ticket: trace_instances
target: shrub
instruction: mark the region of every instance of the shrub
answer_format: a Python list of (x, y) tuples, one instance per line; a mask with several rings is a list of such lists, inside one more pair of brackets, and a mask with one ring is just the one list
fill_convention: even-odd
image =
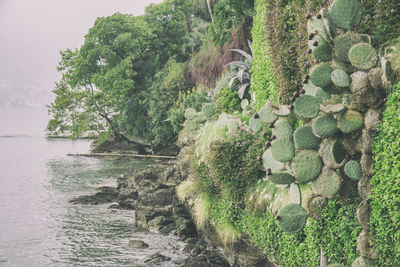
[(217, 114), (219, 114), (223, 112), (229, 113), (231, 114), (241, 110), (241, 106), (240, 104), (241, 102), (236, 92), (232, 91), (228, 86), (226, 86), (214, 96), (213, 100), (215, 108)]
[(400, 266), (400, 182), (399, 178), (400, 168), (400, 163), (399, 159), (400, 151), (400, 123), (399, 112), (400, 92), (400, 83), (395, 86), (395, 91), (389, 96), (386, 104), (386, 108), (383, 113), (383, 120), (378, 129), (378, 133), (374, 140), (373, 150), (375, 154), (374, 161), (375, 173), (371, 181), (372, 187), (371, 205), (372, 209), (371, 216), (371, 229), (376, 239), (378, 253), (380, 254), (379, 266)]
[(400, 6), (398, 0), (361, 0), (363, 20), (360, 26), (360, 30), (373, 36), (373, 43), (377, 45), (384, 44), (400, 36), (400, 28), (393, 25), (400, 25), (400, 18), (399, 14), (400, 10)]
[(254, 184), (256, 181), (264, 176), (264, 172), (261, 168), (257, 159), (261, 156), (265, 138), (246, 132), (242, 132), (237, 135), (233, 135), (224, 140), (216, 140), (210, 144), (210, 154), (208, 162), (211, 170), (212, 170), (210, 180), (211, 178), (220, 189), (220, 191), (226, 191), (232, 200), (239, 201), (245, 193), (248, 186)]
[(204, 102), (205, 103), (212, 101), (207, 96), (207, 92), (200, 92), (194, 88), (186, 92), (179, 92), (178, 98), (175, 103), (173, 107), (168, 111), (168, 119), (173, 127), (174, 133), (178, 134), (182, 130), (182, 126), (185, 120), (184, 116), (184, 112), (188, 107), (196, 109), (196, 111), (200, 111)]

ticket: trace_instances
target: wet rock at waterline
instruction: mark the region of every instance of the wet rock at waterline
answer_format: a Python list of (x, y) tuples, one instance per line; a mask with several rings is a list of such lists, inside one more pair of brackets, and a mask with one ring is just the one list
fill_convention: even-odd
[(130, 240), (128, 244), (128, 247), (133, 248), (148, 248), (149, 246), (148, 244), (143, 241), (139, 240)]
[(95, 205), (109, 203), (117, 201), (118, 197), (118, 193), (117, 188), (111, 187), (99, 187), (101, 188), (97, 188), (98, 192), (93, 195), (85, 195), (74, 198), (69, 201), (70, 203), (74, 204), (91, 205)]

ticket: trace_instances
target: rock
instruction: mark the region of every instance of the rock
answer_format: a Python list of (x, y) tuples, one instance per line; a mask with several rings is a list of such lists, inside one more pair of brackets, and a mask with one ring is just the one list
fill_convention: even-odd
[(382, 68), (381, 67), (377, 67), (372, 69), (368, 72), (368, 78), (371, 85), (374, 89), (378, 89), (382, 87), (382, 80), (381, 78), (383, 74)]
[(356, 97), (357, 103), (371, 106), (377, 102), (377, 98), (374, 91), (370, 85), (369, 82), (368, 75), (366, 72), (359, 71), (355, 72), (351, 75), (352, 82), (350, 88), (354, 96)]
[(367, 175), (363, 174), (361, 179), (358, 182), (358, 190), (360, 195), (362, 199), (367, 199), (370, 194), (371, 196), (371, 190), (372, 188), (370, 182), (370, 177)]
[(118, 193), (117, 188), (109, 187), (101, 187), (96, 190), (100, 191), (98, 192), (93, 195), (86, 195), (80, 196), (76, 198), (71, 199), (69, 202), (73, 204), (94, 205), (109, 203), (117, 201), (118, 197)]
[(157, 232), (166, 235), (170, 233), (174, 230), (174, 222), (173, 218), (171, 218), (163, 216), (158, 216), (147, 223), (147, 226), (150, 231)]
[(380, 120), (381, 113), (379, 109), (371, 108), (369, 108), (364, 117), (364, 124), (367, 129), (373, 131), (375, 131), (377, 127), (381, 121)]
[(145, 263), (158, 263), (168, 261), (172, 260), (171, 259), (170, 257), (163, 255), (159, 253), (155, 253), (155, 254), (150, 255), (144, 258), (143, 261)]
[(362, 257), (370, 259), (377, 259), (378, 257), (378, 255), (374, 248), (370, 246), (370, 243), (374, 241), (373, 240), (372, 233), (367, 231), (363, 230), (360, 234), (357, 240), (357, 249), (361, 256)]
[(368, 205), (367, 201), (362, 201), (357, 210), (357, 218), (364, 230), (368, 230), (369, 228), (370, 213), (371, 209), (369, 203)]
[(372, 136), (371, 136), (366, 128), (363, 128), (362, 132), (360, 136), (357, 141), (356, 147), (357, 151), (361, 152), (362, 153), (371, 153), (372, 151), (372, 143), (373, 141)]
[(352, 266), (353, 267), (374, 267), (374, 265), (369, 259), (362, 257), (360, 257), (356, 259)]
[(341, 142), (344, 148), (349, 155), (353, 156), (357, 153), (356, 146), (357, 143), (355, 139), (354, 141), (354, 136), (350, 135), (347, 135), (342, 138)]
[(128, 247), (133, 248), (145, 248), (149, 247), (149, 245), (143, 241), (139, 240), (130, 240), (128, 244)]
[(361, 157), (360, 162), (361, 169), (363, 174), (368, 175), (373, 175), (373, 159), (371, 154), (367, 153), (362, 153)]

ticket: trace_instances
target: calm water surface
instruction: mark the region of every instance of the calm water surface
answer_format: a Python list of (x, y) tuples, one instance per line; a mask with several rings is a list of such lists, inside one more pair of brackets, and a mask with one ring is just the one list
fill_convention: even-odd
[[(0, 266), (149, 266), (141, 263), (145, 256), (158, 252), (177, 260), (183, 257), (183, 244), (174, 238), (140, 232), (134, 228), (134, 212), (107, 209), (108, 205), (91, 206), (87, 205), (71, 205), (68, 200), (79, 195), (94, 193), (96, 187), (107, 185), (116, 186), (116, 178), (129, 170), (143, 168), (153, 162), (131, 159), (113, 160), (77, 157), (67, 157), (66, 153), (87, 153), (91, 142), (87, 140), (47, 139), (43, 130), (46, 126), (47, 114), (46, 109), (36, 109), (0, 107)], [(151, 246), (145, 250), (128, 248), (127, 245), (130, 239), (141, 239)], [(163, 266), (174, 266), (171, 261)]]

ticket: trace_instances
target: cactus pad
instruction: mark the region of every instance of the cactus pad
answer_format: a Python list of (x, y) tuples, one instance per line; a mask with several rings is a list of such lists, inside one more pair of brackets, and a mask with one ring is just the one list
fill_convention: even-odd
[(187, 119), (192, 119), (196, 117), (197, 113), (197, 111), (196, 110), (192, 108), (187, 108), (189, 109), (186, 109), (184, 113), (184, 117)]
[(356, 181), (360, 180), (362, 172), (361, 169), (360, 163), (356, 161), (352, 160), (348, 162), (347, 162), (344, 168), (344, 171), (347, 176), (352, 180)]
[(205, 113), (203, 112), (199, 112), (195, 118), (198, 123), (202, 123), (206, 121), (207, 119), (207, 117)]
[(335, 119), (330, 115), (325, 115), (318, 118), (313, 122), (312, 127), (313, 133), (319, 137), (324, 138), (332, 136), (337, 132), (337, 123)]
[(318, 32), (319, 35), (327, 41), (329, 40), (329, 36), (327, 32), (326, 31), (325, 25), (323, 20), (319, 19), (315, 18), (317, 17), (311, 17), (307, 22), (307, 30), (309, 34), (313, 33)]
[(318, 44), (317, 46), (312, 48), (312, 55), (314, 58), (315, 59), (322, 62), (326, 62), (331, 60), (332, 58), (332, 49), (328, 43), (321, 37), (317, 35), (318, 36), (315, 36), (311, 42), (318, 42)]
[(202, 112), (204, 112), (207, 117), (210, 117), (214, 115), (215, 111), (215, 110), (212, 104), (210, 103), (207, 103), (203, 104), (202, 108)]
[(271, 146), (270, 149), (273, 157), (277, 160), (281, 162), (286, 162), (291, 160), (294, 156), (294, 147), (293, 142), (289, 139), (284, 138), (282, 139), (277, 139), (271, 142)]
[(317, 65), (311, 70), (310, 77), (311, 82), (316, 86), (321, 87), (325, 87), (331, 85), (332, 81), (331, 80), (331, 74), (333, 70), (332, 67), (325, 63), (322, 63)]
[(314, 134), (311, 127), (309, 126), (302, 126), (295, 130), (294, 135), (294, 142), (297, 149), (303, 149), (307, 150), (308, 149), (313, 150), (317, 150), (319, 147), (320, 142), (319, 140)]
[(304, 150), (297, 154), (293, 161), (293, 167), (295, 175), (296, 180), (301, 184), (306, 183), (316, 178), (320, 172), (322, 167), (322, 163), (316, 151), (308, 150)]
[(363, 126), (363, 117), (361, 113), (357, 111), (353, 110), (347, 110), (347, 111), (339, 115), (337, 122), (338, 128), (344, 133), (351, 133), (359, 129)]
[(326, 92), (320, 87), (318, 87), (309, 82), (303, 86), (304, 91), (305, 89), (305, 94), (311, 95), (315, 97), (320, 103), (330, 98), (331, 96), (330, 94)]
[(302, 95), (298, 97), (294, 103), (294, 110), (297, 115), (304, 118), (313, 118), (317, 116), (319, 112), (319, 103), (318, 99), (310, 95)]
[(264, 152), (262, 157), (263, 161), (263, 165), (265, 169), (265, 170), (270, 169), (271, 169), (272, 172), (279, 172), (285, 169), (285, 163), (278, 161), (273, 157), (271, 152), (270, 149), (269, 149)]
[(301, 206), (299, 204), (291, 203), (279, 210), (279, 211), (276, 218), (277, 218), (277, 223), (280, 228), (285, 232), (294, 233), (302, 229), (304, 226), (306, 222), (307, 218), (307, 214), (305, 209)]
[(333, 50), (337, 59), (344, 63), (349, 63), (349, 61), (348, 54), (351, 47), (358, 43), (362, 42), (361, 37), (360, 35), (352, 32), (346, 32), (345, 34), (337, 36), (334, 40), (334, 48)]
[(196, 130), (198, 126), (198, 122), (194, 119), (189, 119), (185, 121), (184, 126), (187, 130), (192, 131)]
[(275, 184), (290, 184), (294, 182), (295, 180), (295, 178), (290, 174), (286, 172), (278, 172), (276, 173), (272, 173), (271, 175), (267, 176), (269, 180), (270, 181)]
[(228, 122), (228, 129), (229, 133), (234, 134), (238, 132), (239, 131), (239, 127), (238, 122), (234, 119), (230, 119)]
[(251, 118), (249, 122), (249, 126), (251, 130), (255, 133), (259, 132), (262, 128), (262, 123), (260, 119), (258, 118)]
[(334, 70), (331, 74), (331, 79), (334, 85), (338, 87), (345, 88), (350, 86), (350, 78), (348, 74), (344, 71), (339, 69), (338, 70)]
[(347, 267), (345, 265), (341, 264), (331, 264), (326, 267)]
[(329, 9), (329, 13), (328, 14), (331, 21), (336, 27), (345, 30), (350, 30), (355, 27), (360, 23), (361, 19), (361, 7), (358, 0), (335, 0), (332, 4)]
[(351, 64), (358, 69), (363, 70), (368, 70), (372, 68), (376, 65), (378, 58), (377, 52), (376, 51), (370, 44), (364, 43), (360, 43), (351, 47), (348, 54), (349, 58)]
[(259, 119), (264, 123), (274, 123), (278, 118), (278, 116), (274, 114), (273, 113), (272, 102), (268, 101), (267, 101), (265, 105), (261, 108), (258, 114), (259, 114)]
[(312, 187), (315, 194), (320, 195), (327, 198), (333, 198), (339, 191), (341, 187), (342, 181), (341, 177), (333, 170), (332, 170), (328, 168), (324, 167), (321, 172), (317, 179), (311, 182)]
[(274, 125), (274, 128), (272, 128), (272, 134), (276, 136), (278, 140), (279, 139), (286, 138), (288, 139), (291, 139), (293, 135), (293, 129), (291, 125), (288, 120), (284, 119), (280, 119), (276, 121)]

